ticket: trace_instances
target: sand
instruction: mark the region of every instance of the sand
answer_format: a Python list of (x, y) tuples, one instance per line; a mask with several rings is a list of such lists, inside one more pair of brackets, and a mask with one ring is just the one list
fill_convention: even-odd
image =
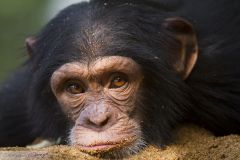
[[(159, 147), (150, 146), (138, 154), (133, 156), (125, 159), (134, 160), (240, 160), (240, 136), (235, 135), (231, 135), (223, 137), (215, 137), (211, 134), (205, 130), (194, 126), (187, 126), (180, 128), (177, 134), (175, 143), (170, 145), (163, 149), (157, 148)], [(42, 149), (35, 149), (33, 150), (25, 148), (0, 148), (0, 160), (30, 160), (66, 160), (95, 160), (99, 158), (92, 157), (79, 151), (77, 148), (65, 146), (54, 146)]]

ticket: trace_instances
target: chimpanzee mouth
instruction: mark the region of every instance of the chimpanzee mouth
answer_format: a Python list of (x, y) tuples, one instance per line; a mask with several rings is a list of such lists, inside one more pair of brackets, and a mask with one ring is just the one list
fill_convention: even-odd
[(108, 152), (120, 149), (128, 146), (134, 143), (137, 139), (135, 138), (127, 138), (129, 139), (124, 139), (117, 142), (97, 142), (93, 144), (89, 145), (85, 145), (77, 144), (77, 145), (81, 151), (85, 152), (89, 154), (93, 154), (102, 153)]

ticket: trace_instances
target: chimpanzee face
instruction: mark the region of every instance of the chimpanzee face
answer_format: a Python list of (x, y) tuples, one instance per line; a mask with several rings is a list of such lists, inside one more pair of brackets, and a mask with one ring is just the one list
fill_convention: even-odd
[(136, 151), (144, 145), (141, 135), (140, 123), (141, 119), (136, 113), (136, 102), (139, 98), (139, 87), (143, 78), (140, 66), (130, 58), (118, 56), (110, 56), (108, 57), (102, 57), (90, 62), (74, 62), (63, 65), (59, 69), (55, 71), (51, 79), (51, 83), (52, 89), (62, 107), (63, 110), (71, 119), (74, 124), (70, 134), (70, 138), (71, 144), (79, 146), (83, 150), (89, 152), (103, 152), (110, 151), (114, 149), (131, 148)]

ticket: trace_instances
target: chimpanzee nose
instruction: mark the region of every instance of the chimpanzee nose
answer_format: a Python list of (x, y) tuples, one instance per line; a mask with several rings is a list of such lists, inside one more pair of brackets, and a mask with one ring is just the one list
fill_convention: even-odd
[(99, 115), (91, 115), (88, 117), (87, 117), (86, 121), (87, 125), (95, 128), (102, 128), (106, 126), (109, 122), (110, 118), (110, 114), (107, 113), (103, 113)]
[(107, 106), (101, 105), (97, 105), (99, 106), (93, 105), (95, 106), (90, 106), (86, 108), (85, 109), (80, 115), (80, 116), (77, 123), (82, 126), (86, 128), (88, 128), (95, 131), (102, 131), (110, 127), (114, 124), (114, 121), (116, 121), (113, 114), (114, 114), (112, 110)]

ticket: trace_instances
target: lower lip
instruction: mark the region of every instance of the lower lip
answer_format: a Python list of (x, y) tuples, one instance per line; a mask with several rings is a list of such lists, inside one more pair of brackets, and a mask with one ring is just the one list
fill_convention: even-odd
[(82, 146), (82, 148), (84, 148), (96, 150), (101, 150), (107, 148), (112, 148), (117, 146), (119, 145), (113, 145), (103, 144), (103, 145), (89, 146)]
[(122, 143), (100, 143), (92, 145), (87, 146), (79, 145), (78, 146), (81, 151), (86, 152), (90, 154), (94, 154), (106, 152), (119, 149), (132, 143), (136, 140), (134, 139), (130, 140), (132, 141), (122, 141)]
[(119, 144), (112, 145), (108, 144), (101, 144), (103, 145), (88, 146), (79, 146), (81, 150), (85, 152), (91, 153), (95, 154), (93, 153), (106, 152), (112, 150), (116, 148), (118, 148), (122, 146)]

